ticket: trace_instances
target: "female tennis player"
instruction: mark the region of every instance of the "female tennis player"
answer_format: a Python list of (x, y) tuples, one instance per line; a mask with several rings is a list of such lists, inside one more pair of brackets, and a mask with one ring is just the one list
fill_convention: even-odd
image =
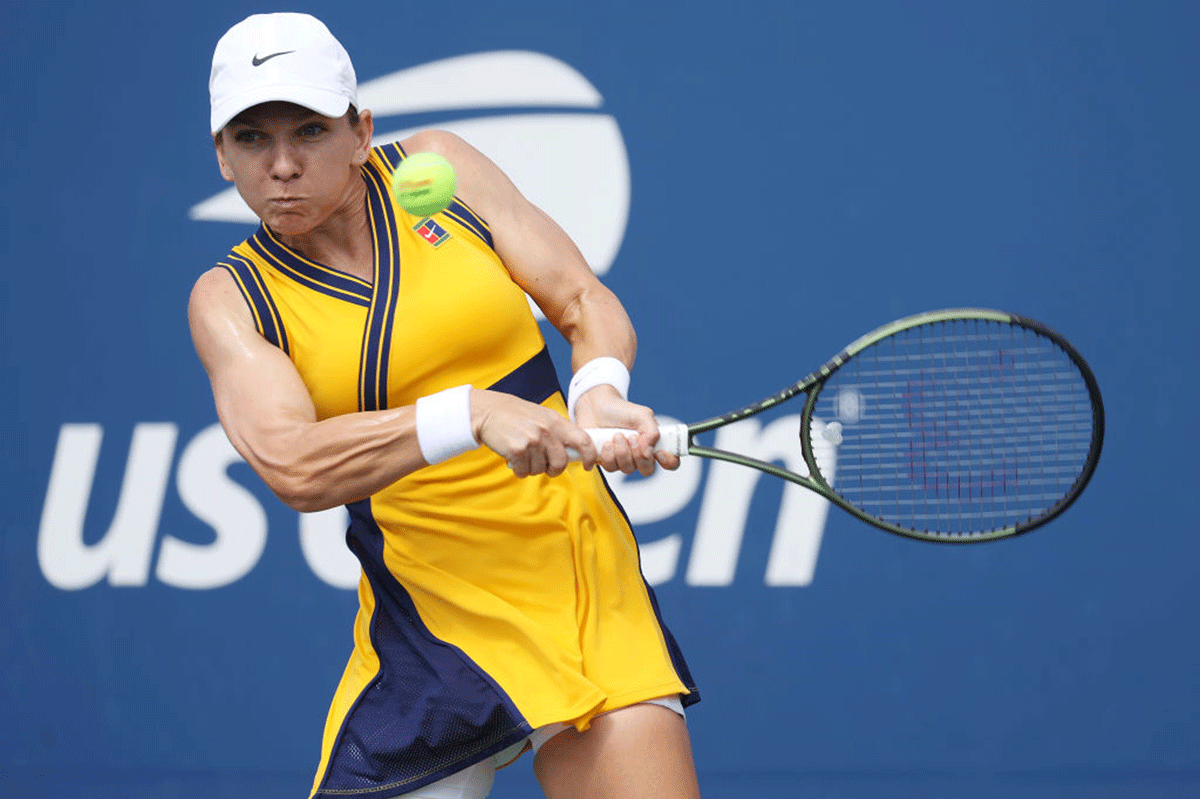
[[(699, 699), (692, 678), (641, 574), (634, 534), (597, 468), (644, 473), (679, 466), (677, 457), (652, 451), (657, 435), (652, 411), (626, 400), (636, 336), (620, 303), (595, 277), (567, 235), (484, 156), (453, 134), (433, 131), (375, 148), (370, 110), (358, 108), (354, 70), (343, 47), (321, 22), (305, 14), (254, 15), (231, 28), (215, 46), (210, 82), (211, 126), (220, 169), (263, 224), (197, 281), (189, 301), (189, 318), (196, 350), (210, 378), (219, 418), (233, 445), (278, 496), (301, 512), (347, 505), (351, 519), (347, 540), (362, 566), (353, 650), (329, 710), (311, 797), (479, 799), (489, 793), (496, 770), (530, 749), (538, 781), (549, 799), (699, 796), (683, 708)], [(390, 176), (408, 154), (426, 151), (445, 155), (459, 174), (457, 197), (445, 211), (424, 219), (405, 213), (388, 192)], [(571, 345), (573, 377), (564, 398), (526, 292)], [(636, 429), (633, 443), (620, 438), (596, 451), (583, 426)], [(568, 463), (567, 447), (578, 450), (582, 462)]]

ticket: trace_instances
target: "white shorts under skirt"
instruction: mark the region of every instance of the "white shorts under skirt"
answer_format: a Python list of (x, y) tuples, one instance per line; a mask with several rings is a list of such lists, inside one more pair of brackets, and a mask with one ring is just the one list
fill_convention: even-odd
[[(512, 762), (525, 750), (527, 744), (531, 745), (535, 755), (547, 741), (558, 734), (572, 728), (570, 724), (557, 723), (536, 728), (527, 739), (490, 758), (415, 791), (395, 797), (395, 799), (485, 799), (492, 787), (496, 770)], [(666, 707), (686, 718), (680, 699), (677, 695), (647, 700), (641, 704), (654, 704)]]

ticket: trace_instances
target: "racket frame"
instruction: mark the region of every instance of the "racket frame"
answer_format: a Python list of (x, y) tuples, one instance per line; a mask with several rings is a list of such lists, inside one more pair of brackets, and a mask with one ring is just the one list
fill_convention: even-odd
[[(1031, 531), (1053, 520), (1077, 499), (1089, 482), (1097, 466), (1104, 435), (1105, 419), (1099, 386), (1092, 371), (1080, 354), (1065, 338), (1045, 325), (1032, 319), (1001, 311), (979, 308), (952, 308), (920, 313), (891, 322), (860, 337), (816, 370), (776, 394), (736, 410), (688, 425), (686, 447), (688, 454), (750, 467), (813, 490), (860, 520), (891, 533), (910, 538), (941, 543), (975, 543), (1011, 537)], [(818, 395), (823, 384), (853, 356), (867, 347), (901, 331), (934, 323), (961, 320), (991, 321), (1023, 327), (1049, 339), (1067, 355), (1079, 370), (1087, 387), (1093, 410), (1092, 441), (1083, 467), (1071, 487), (1055, 504), (1037, 517), (993, 530), (961, 534), (933, 533), (900, 526), (867, 513), (846, 500), (832, 488), (819, 469), (811, 439), (811, 426)], [(807, 395), (801, 414), (799, 435), (802, 455), (810, 473), (806, 477), (772, 463), (741, 454), (695, 443), (694, 436), (753, 416), (776, 407), (802, 393)]]

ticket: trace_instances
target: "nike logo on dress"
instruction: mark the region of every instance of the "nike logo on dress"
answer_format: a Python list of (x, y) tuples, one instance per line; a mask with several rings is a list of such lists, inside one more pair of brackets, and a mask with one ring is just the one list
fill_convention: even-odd
[(296, 51), (283, 51), (271, 54), (265, 57), (259, 58), (256, 54), (252, 59), (252, 66), (257, 67), (269, 60), (278, 56), (295, 52)]

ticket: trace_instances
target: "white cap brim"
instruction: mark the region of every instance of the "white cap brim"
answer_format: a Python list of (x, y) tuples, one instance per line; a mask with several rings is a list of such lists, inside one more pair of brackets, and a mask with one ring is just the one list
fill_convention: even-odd
[(351, 103), (344, 93), (310, 86), (289, 86), (272, 85), (255, 87), (225, 100), (211, 110), (211, 131), (214, 135), (240, 113), (259, 104), (270, 102), (289, 102), (309, 109), (324, 116), (334, 118), (343, 116), (348, 110)]

